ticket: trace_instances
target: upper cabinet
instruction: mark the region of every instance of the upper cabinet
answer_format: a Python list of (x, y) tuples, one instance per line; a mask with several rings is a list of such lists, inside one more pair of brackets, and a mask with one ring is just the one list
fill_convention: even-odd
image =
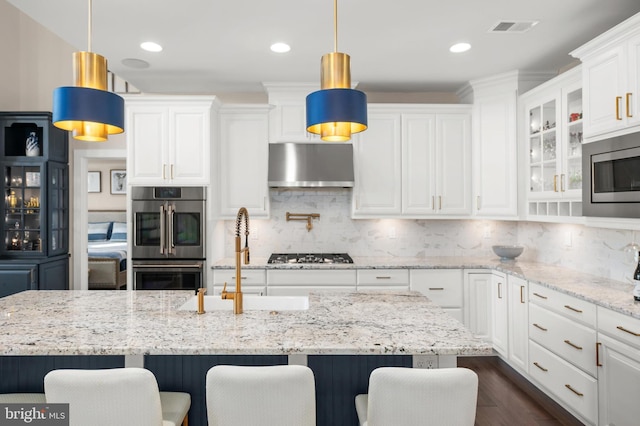
[(368, 118), (369, 126), (366, 131), (354, 137), (354, 155), (356, 179), (353, 195), (353, 217), (431, 217), (439, 215), (466, 215), (470, 214), (471, 156), (471, 108), (467, 105), (433, 105), (429, 106), (385, 105), (369, 105)]
[(582, 215), (582, 166), (583, 116), (581, 78), (581, 69), (577, 67), (522, 95), (521, 100), (524, 109), (523, 138), (527, 154), (527, 188), (526, 193), (528, 217), (532, 219), (551, 220), (566, 220), (571, 217), (578, 217)]
[(268, 94), (270, 108), (269, 117), (269, 142), (316, 142), (320, 141), (319, 136), (306, 131), (306, 96), (311, 93), (319, 89), (319, 84), (305, 84), (265, 83), (264, 86)]
[(587, 142), (605, 135), (615, 135), (637, 131), (640, 124), (640, 14), (632, 17), (572, 52), (571, 55), (581, 60), (583, 65), (582, 75), (584, 87), (584, 132)]
[(219, 201), (216, 212), (223, 218), (235, 218), (240, 207), (246, 207), (251, 218), (265, 218), (269, 216), (269, 205), (267, 173), (268, 165), (268, 131), (269, 127), (268, 116), (269, 108), (265, 106), (247, 105), (226, 105), (221, 108), (219, 116), (220, 127), (219, 162), (215, 176), (218, 182)]
[(128, 183), (138, 185), (207, 185), (210, 181), (210, 147), (212, 143), (212, 126), (215, 121), (218, 106), (214, 97), (192, 96), (151, 96), (140, 95), (126, 97), (126, 128), (128, 156), (127, 161)]

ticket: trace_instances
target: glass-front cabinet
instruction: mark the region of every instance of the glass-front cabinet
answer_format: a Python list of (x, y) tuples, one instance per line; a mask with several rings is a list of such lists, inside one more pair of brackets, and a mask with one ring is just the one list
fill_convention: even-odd
[[(54, 127), (51, 122), (51, 113), (29, 112), (0, 113), (0, 169), (2, 173), (2, 189), (4, 196), (0, 206), (2, 241), (0, 245), (0, 276), (8, 279), (0, 279), (0, 295), (7, 295), (17, 291), (29, 289), (68, 289), (69, 211), (68, 154), (67, 133)], [(25, 276), (25, 285), (9, 286), (9, 280), (16, 274)], [(45, 269), (56, 273), (44, 273)]]
[(522, 100), (525, 106), (525, 142), (528, 146), (528, 177), (527, 202), (528, 216), (532, 218), (557, 217), (573, 217), (582, 216), (582, 141), (583, 137), (582, 124), (582, 93), (579, 69), (574, 69), (538, 87), (522, 96)]

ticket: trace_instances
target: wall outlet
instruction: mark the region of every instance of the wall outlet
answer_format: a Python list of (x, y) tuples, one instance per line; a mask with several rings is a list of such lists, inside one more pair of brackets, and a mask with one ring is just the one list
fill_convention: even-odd
[(438, 369), (438, 355), (413, 355), (413, 368), (430, 369)]
[(388, 237), (391, 239), (395, 239), (396, 237), (396, 232), (395, 227), (390, 227), (388, 231)]
[(259, 229), (258, 227), (254, 227), (250, 229), (250, 233), (249, 236), (251, 240), (258, 240), (259, 238)]
[(571, 231), (566, 231), (565, 234), (564, 239), (564, 243), (565, 247), (571, 247), (572, 245), (572, 236)]
[(484, 227), (483, 232), (483, 238), (485, 239), (489, 239), (491, 236), (491, 229), (488, 225)]

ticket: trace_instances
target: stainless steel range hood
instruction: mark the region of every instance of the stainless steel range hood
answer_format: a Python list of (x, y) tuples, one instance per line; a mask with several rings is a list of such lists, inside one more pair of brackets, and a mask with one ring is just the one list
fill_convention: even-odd
[(351, 144), (313, 143), (271, 143), (269, 149), (268, 186), (273, 187), (353, 187), (354, 183), (353, 148)]

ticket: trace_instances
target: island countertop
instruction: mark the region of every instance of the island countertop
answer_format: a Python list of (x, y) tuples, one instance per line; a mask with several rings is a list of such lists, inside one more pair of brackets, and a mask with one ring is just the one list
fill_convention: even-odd
[(0, 355), (166, 355), (239, 354), (282, 355), (305, 354), (386, 355), (486, 355), (491, 354), (491, 345), (476, 338), (460, 323), (418, 292), (319, 293), (310, 295), (308, 311), (247, 311), (239, 316), (227, 311), (210, 311), (200, 315), (193, 311), (183, 311), (176, 309), (194, 294), (190, 291), (26, 291), (0, 299)]

